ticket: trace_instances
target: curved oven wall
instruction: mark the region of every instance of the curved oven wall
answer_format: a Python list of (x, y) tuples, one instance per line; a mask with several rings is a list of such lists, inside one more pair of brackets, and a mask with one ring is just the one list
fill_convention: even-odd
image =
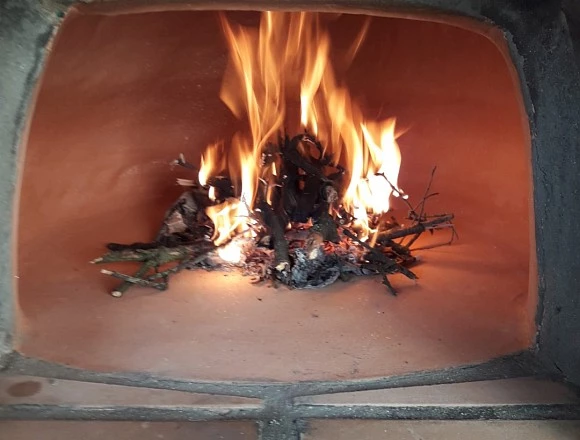
[[(119, 301), (106, 294), (114, 284), (87, 262), (102, 253), (104, 242), (146, 241), (154, 234), (168, 204), (179, 194), (174, 177), (187, 175), (170, 168), (169, 162), (182, 152), (195, 162), (204, 146), (217, 138), (228, 138), (239, 124), (219, 100), (219, 91), (227, 53), (215, 12), (193, 11), (142, 13), (115, 16), (73, 12), (64, 21), (45, 69), (30, 130), (21, 185), (18, 246), (18, 300), (21, 317), (17, 336), (18, 350), (24, 354), (84, 368), (104, 370), (136, 370), (197, 379), (267, 379), (282, 380), (343, 379), (386, 375), (479, 362), (529, 347), (535, 334), (534, 316), (537, 292), (531, 254), (530, 144), (517, 79), (505, 56), (507, 49), (499, 37), (495, 43), (481, 34), (446, 24), (375, 16), (362, 49), (344, 79), (369, 115), (379, 118), (397, 116), (398, 125), (408, 131), (399, 139), (403, 158), (400, 185), (416, 198), (421, 196), (433, 165), (438, 167), (434, 188), (440, 193), (431, 210), (455, 212), (460, 240), (451, 246), (422, 252), (423, 263), (415, 269), (421, 279), (415, 285), (400, 277), (392, 279), (401, 295), (391, 298), (377, 278), (337, 284), (320, 291), (290, 291), (257, 287), (235, 274), (188, 272), (175, 277), (169, 292), (132, 291)], [(365, 17), (345, 14), (331, 23), (335, 56), (345, 48)], [(254, 22), (256, 13), (231, 13), (233, 19)], [(404, 206), (396, 206), (399, 218), (405, 214)]]

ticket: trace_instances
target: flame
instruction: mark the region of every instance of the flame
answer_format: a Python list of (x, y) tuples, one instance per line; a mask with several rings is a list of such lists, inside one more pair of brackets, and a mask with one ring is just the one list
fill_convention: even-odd
[(240, 244), (235, 241), (231, 241), (231, 242), (221, 247), (217, 250), (218, 255), (223, 261), (234, 264), (240, 262), (242, 255), (242, 248)]
[(216, 199), (216, 190), (214, 186), (210, 186), (208, 192), (208, 197), (211, 201), (215, 201)]
[(360, 30), (358, 35), (353, 41), (351, 46), (346, 53), (345, 60), (348, 64), (352, 63), (366, 37), (371, 21), (371, 17), (367, 16), (363, 25)]
[[(401, 192), (398, 188), (398, 177), (401, 161), (400, 151), (395, 136), (395, 119), (389, 119), (381, 123), (360, 124), (364, 143), (364, 154), (367, 160), (363, 168), (367, 167), (357, 180), (353, 172), (344, 201), (345, 205), (351, 203), (354, 216), (357, 220), (357, 226), (363, 230), (362, 238), (368, 238), (369, 233), (377, 232), (368, 227), (368, 213), (378, 214), (387, 212), (390, 208), (390, 196), (394, 193), (398, 196)], [(357, 160), (356, 172), (360, 169), (360, 165)]]
[(230, 24), (223, 14), (220, 15), (222, 26), (228, 45), (230, 56), (230, 65), (225, 76), (220, 96), (223, 101), (238, 118), (247, 117), (251, 134), (251, 150), (257, 154), (265, 143), (281, 129), (285, 118), (285, 103), (282, 76), (286, 65), (289, 61), (279, 49), (284, 43), (282, 32), (273, 32), (284, 25), (284, 15), (266, 11), (262, 16), (258, 34), (254, 30)]
[(307, 45), (304, 51), (304, 76), (301, 83), (300, 101), (301, 103), (301, 125), (308, 128), (316, 135), (318, 134), (318, 114), (314, 102), (315, 95), (320, 87), (324, 73), (327, 67), (330, 44), (330, 39), (326, 33), (322, 33), (318, 31), (318, 21), (315, 21), (316, 26), (311, 26), (312, 33), (311, 38), (314, 38), (314, 44)]
[[(344, 85), (338, 81), (330, 58), (331, 38), (321, 15), (314, 13), (263, 12), (258, 29), (244, 27), (229, 21), (224, 13), (219, 16), (229, 53), (229, 60), (220, 93), (221, 99), (236, 117), (247, 122), (247, 130), (236, 133), (231, 140), (227, 159), (221, 143), (209, 145), (202, 158), (199, 180), (203, 186), (214, 173), (227, 170), (234, 185), (235, 194), (240, 196), (206, 209), (215, 226), (214, 241), (217, 246), (224, 244), (237, 232), (241, 232), (249, 220), (259, 189), (264, 186), (263, 196), (268, 203), (272, 202), (273, 190), (279, 171), (274, 163), (269, 166), (262, 166), (262, 153), (268, 142), (273, 142), (295, 115), (288, 115), (288, 102), (300, 101), (300, 126), (316, 135), (337, 164), (341, 164), (349, 172), (344, 188), (340, 188), (342, 206), (354, 217), (362, 238), (366, 238), (375, 231), (369, 225), (369, 215), (387, 212), (390, 208), (390, 195), (400, 196), (397, 180), (401, 163), (401, 157), (395, 134), (395, 119), (376, 121), (366, 119), (361, 108)], [(370, 25), (368, 18), (345, 55), (348, 62), (352, 61), (360, 50)]]
[(216, 175), (225, 169), (225, 164), (224, 147), (223, 142), (217, 142), (207, 146), (200, 160), (200, 169), (198, 175), (198, 179), (201, 185), (205, 187), (210, 176)]
[(215, 229), (212, 238), (216, 246), (220, 246), (228, 241), (233, 233), (239, 226), (237, 213), (240, 203), (239, 199), (230, 198), (220, 204), (210, 206), (206, 208), (206, 213), (213, 223)]

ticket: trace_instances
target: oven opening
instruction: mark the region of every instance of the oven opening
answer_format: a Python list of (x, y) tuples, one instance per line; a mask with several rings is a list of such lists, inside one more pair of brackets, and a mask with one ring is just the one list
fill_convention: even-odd
[(326, 13), (178, 11), (116, 15), (72, 13), (67, 16), (55, 42), (39, 90), (23, 164), (18, 221), (18, 349), (22, 354), (82, 368), (110, 371), (132, 370), (206, 380), (337, 380), (381, 376), (481, 362), (530, 347), (535, 337), (536, 292), (531, 207), (530, 141), (517, 78), (501, 37), (449, 24), (398, 18)]

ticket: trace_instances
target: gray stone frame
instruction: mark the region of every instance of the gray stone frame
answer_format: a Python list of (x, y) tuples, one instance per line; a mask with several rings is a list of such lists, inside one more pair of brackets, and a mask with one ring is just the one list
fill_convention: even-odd
[[(580, 238), (580, 80), (580, 73), (574, 59), (571, 37), (559, 0), (498, 1), (482, 0), (341, 0), (328, 1), (282, 0), (270, 2), (252, 0), (203, 2), (130, 0), (85, 0), (78, 3), (106, 3), (132, 7), (157, 5), (164, 9), (179, 8), (199, 5), (206, 9), (263, 9), (267, 7), (301, 9), (375, 11), (397, 10), (411, 13), (434, 13), (463, 16), (497, 25), (505, 34), (510, 48), (512, 60), (518, 72), (530, 126), (532, 145), (532, 161), (539, 304), (537, 314), (539, 329), (537, 352), (542, 362), (580, 385)], [(0, 5), (0, 363), (12, 350), (12, 337), (15, 321), (16, 299), (13, 267), (16, 251), (14, 243), (16, 228), (14, 221), (18, 197), (19, 158), (23, 155), (29, 114), (34, 102), (35, 89), (54, 33), (66, 11), (75, 2), (52, 0), (4, 0)]]

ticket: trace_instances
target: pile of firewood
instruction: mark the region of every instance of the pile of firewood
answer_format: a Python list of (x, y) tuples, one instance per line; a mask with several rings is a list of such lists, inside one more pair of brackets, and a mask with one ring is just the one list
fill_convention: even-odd
[[(215, 227), (205, 212), (206, 208), (235, 196), (232, 182), (227, 176), (211, 177), (203, 187), (197, 179), (196, 168), (181, 156), (175, 163), (191, 170), (195, 176), (191, 181), (180, 181), (188, 188), (171, 207), (156, 238), (151, 242), (127, 244), (109, 243), (107, 252), (91, 263), (136, 262), (141, 266), (132, 276), (106, 269), (100, 272), (121, 280), (121, 284), (110, 293), (118, 298), (132, 286), (148, 287), (161, 290), (167, 290), (170, 276), (185, 269), (238, 269), (244, 274), (252, 277), (253, 282), (269, 282), (302, 289), (324, 287), (336, 281), (364, 275), (380, 275), (390, 293), (397, 294), (387, 276), (399, 273), (414, 281), (418, 277), (409, 269), (416, 261), (413, 244), (424, 232), (444, 229), (450, 232), (450, 238), (437, 245), (450, 244), (456, 236), (452, 214), (426, 215), (425, 202), (438, 193), (431, 192), (434, 168), (423, 197), (417, 205), (412, 205), (402, 191), (389, 183), (401, 201), (407, 205), (408, 211), (404, 227), (388, 214), (375, 215), (368, 219), (375, 231), (368, 240), (361, 239), (354, 218), (340, 205), (340, 196), (347, 170), (334, 163), (333, 157), (327, 154), (318, 140), (307, 132), (291, 138), (286, 136), (266, 146), (262, 154), (261, 166), (266, 167), (275, 163), (278, 170), (274, 182), (260, 181), (257, 197), (247, 223), (249, 228), (232, 238), (240, 247), (242, 258), (237, 263), (227, 263), (219, 258), (216, 245), (211, 241)], [(212, 200), (208, 194), (209, 187), (213, 187)]]

